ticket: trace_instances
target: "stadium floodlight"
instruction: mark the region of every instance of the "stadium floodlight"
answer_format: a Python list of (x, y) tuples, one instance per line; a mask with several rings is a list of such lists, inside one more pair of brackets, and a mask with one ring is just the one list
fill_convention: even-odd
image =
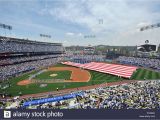
[(0, 23), (0, 28), (11, 30), (12, 30), (12, 26)]
[(10, 35), (12, 33), (10, 31), (12, 30), (12, 26), (10, 25), (8, 25), (0, 23), (0, 28), (4, 29), (5, 35), (6, 37), (6, 29), (9, 30)]
[(148, 44), (149, 42), (149, 40), (146, 40), (145, 43)]
[(97, 36), (93, 35), (84, 35), (84, 38), (95, 38)]
[(99, 19), (99, 24), (103, 24), (103, 19)]
[(149, 26), (144, 26), (140, 28), (140, 31), (142, 31), (150, 29), (156, 28), (160, 27), (160, 23), (156, 23), (158, 24), (147, 25)]
[(40, 33), (40, 37), (52, 38), (51, 37), (51, 35), (41, 34)]

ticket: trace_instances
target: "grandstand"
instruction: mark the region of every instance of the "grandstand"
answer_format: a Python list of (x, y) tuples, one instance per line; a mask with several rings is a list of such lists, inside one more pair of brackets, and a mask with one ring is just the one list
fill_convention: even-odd
[(108, 85), (107, 87), (103, 86), (104, 87), (97, 87), (87, 90), (86, 89), (82, 89), (79, 91), (68, 91), (69, 93), (62, 91), (66, 94), (62, 95), (51, 95), (51, 94), (47, 96), (32, 98), (33, 97), (18, 99), (20, 98), (15, 98), (14, 101), (9, 101), (3, 104), (5, 105), (0, 107), (10, 109), (17, 108), (38, 109), (101, 109), (99, 108), (108, 109), (156, 109), (160, 109), (159, 97), (160, 93), (160, 81), (158, 80), (153, 80), (151, 81), (142, 81), (126, 83), (122, 84), (123, 83), (116, 84), (118, 83)]
[(0, 70), (1, 68), (0, 75), (0, 80), (4, 80), (21, 74), (32, 70), (36, 70), (44, 67), (48, 67), (50, 65), (55, 64), (61, 60), (64, 53), (64, 48), (61, 43), (52, 43), (42, 42), (27, 40), (16, 38), (6, 37), (0, 36)]
[(122, 64), (133, 65), (140, 66), (138, 67), (143, 67), (151, 69), (158, 71), (160, 71), (160, 60), (158, 59), (143, 58), (138, 57), (134, 57), (120, 56), (120, 57), (116, 59), (116, 61)]
[[(159, 41), (160, 37), (159, 33), (160, 23), (154, 24), (150, 24), (160, 19), (160, 10), (158, 9), (160, 2), (141, 2), (137, 1), (131, 2), (127, 0), (110, 1), (86, 0), (69, 1), (65, 0), (47, 0), (44, 2), (41, 1), (9, 2), (11, 0), (0, 2), (1, 19), (0, 22), (0, 109), (23, 109), (37, 109), (95, 109), (93, 110), (89, 110), (92, 114), (88, 114), (83, 110), (84, 117), (89, 118), (96, 111), (100, 111), (98, 116), (92, 119), (98, 119), (98, 117), (111, 115), (116, 117), (121, 116), (134, 116), (134, 114), (126, 114), (125, 110), (121, 110), (125, 115), (120, 114), (119, 110), (112, 111), (112, 114), (104, 114), (100, 110), (94, 110), (99, 108), (112, 109), (125, 109), (131, 111), (127, 109), (147, 109), (145, 113), (143, 110), (141, 115), (136, 114), (136, 116), (149, 116), (148, 119), (151, 119), (148, 113), (149, 109), (156, 109), (160, 110), (160, 45)], [(75, 120), (78, 115), (67, 115), (68, 110), (60, 119), (70, 116), (75, 116)], [(42, 118), (41, 113), (34, 110), (37, 117)], [(59, 43), (46, 42), (52, 40), (61, 42)], [(48, 119), (59, 119), (55, 115)], [(37, 38), (37, 40), (31, 40), (31, 38)], [(158, 115), (155, 112), (151, 116)], [(56, 110), (49, 110), (52, 112), (58, 111)], [(32, 114), (32, 110), (27, 111)], [(48, 117), (44, 115), (45, 119)]]
[(27, 108), (40, 108), (42, 109), (47, 108), (51, 109), (55, 108), (66, 109), (96, 109), (100, 108), (111, 109), (160, 109), (159, 97), (160, 93), (158, 92), (160, 88), (160, 81), (156, 80), (158, 81), (141, 81), (133, 83), (124, 84), (118, 85), (114, 85), (107, 87), (101, 87), (94, 89), (86, 90), (80, 91), (82, 92), (77, 92), (61, 96), (44, 98), (33, 100), (31, 101), (29, 100), (25, 102), (21, 102), (20, 106), (18, 103), (18, 107)]
[(7, 54), (8, 52), (8, 54), (27, 53), (39, 53), (43, 54), (48, 53), (59, 53), (59, 54), (64, 52), (64, 48), (63, 48), (61, 43), (53, 43), (41, 42), (28, 40), (16, 38), (13, 38), (0, 36), (0, 53), (3, 54), (1, 53)]
[(92, 54), (94, 55), (82, 54), (84, 55), (68, 55), (68, 60), (76, 63), (88, 63), (94, 61), (100, 62), (105, 61), (105, 56), (103, 55), (96, 55)]

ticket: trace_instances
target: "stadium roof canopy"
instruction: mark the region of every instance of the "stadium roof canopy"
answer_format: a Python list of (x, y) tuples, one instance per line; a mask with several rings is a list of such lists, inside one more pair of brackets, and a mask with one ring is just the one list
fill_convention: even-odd
[(37, 44), (50, 45), (60, 45), (61, 47), (62, 43), (55, 43), (43, 42), (30, 40), (26, 39), (14, 38), (8, 37), (0, 36), (0, 41), (4, 40), (2, 41), (13, 42), (11, 41), (23, 43)]

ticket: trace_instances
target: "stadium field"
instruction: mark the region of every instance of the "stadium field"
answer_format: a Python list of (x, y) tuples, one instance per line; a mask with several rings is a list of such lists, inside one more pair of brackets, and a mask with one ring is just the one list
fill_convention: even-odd
[[(22, 80), (28, 79), (30, 75), (37, 73), (37, 71), (34, 71), (15, 78), (13, 78), (4, 83), (1, 83), (1, 87), (0, 92), (2, 93), (4, 92), (13, 96), (18, 96), (20, 91), (23, 94), (21, 95), (30, 94), (40, 93), (42, 92), (55, 91), (58, 86), (59, 89), (74, 88), (82, 86), (87, 86), (91, 85), (104, 83), (108, 82), (115, 82), (124, 80), (128, 80), (130, 79), (121, 78), (116, 76), (98, 72), (94, 71), (88, 70), (91, 76), (89, 81), (87, 82), (71, 82), (53, 83), (47, 83), (47, 86), (45, 87), (40, 87), (40, 83), (36, 83), (30, 84), (23, 86), (17, 85), (18, 82)], [(135, 72), (134, 72), (131, 78), (133, 80), (151, 80), (160, 79), (160, 73), (158, 72), (153, 71), (146, 69), (140, 68)], [(42, 80), (43, 79), (47, 79), (51, 78), (50, 74), (56, 74), (58, 75), (54, 77), (67, 79), (70, 77), (71, 73), (70, 71), (48, 71), (46, 72), (41, 74), (36, 77), (36, 79)], [(66, 67), (67, 65), (58, 64), (53, 67)], [(5, 87), (7, 88), (3, 89), (7, 84), (10, 84), (10, 87)]]
[(54, 79), (52, 78), (57, 79), (64, 79), (69, 80), (71, 75), (71, 71), (47, 71), (43, 73), (41, 73), (41, 74), (36, 76), (34, 79), (44, 80), (45, 79)]

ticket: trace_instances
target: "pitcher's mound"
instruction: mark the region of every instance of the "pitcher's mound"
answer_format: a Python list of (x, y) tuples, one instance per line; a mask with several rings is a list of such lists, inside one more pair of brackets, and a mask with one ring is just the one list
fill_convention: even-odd
[(52, 74), (49, 76), (53, 77), (57, 76), (57, 74)]
[(31, 80), (23, 80), (19, 82), (18, 81), (17, 85), (26, 85), (31, 84)]

